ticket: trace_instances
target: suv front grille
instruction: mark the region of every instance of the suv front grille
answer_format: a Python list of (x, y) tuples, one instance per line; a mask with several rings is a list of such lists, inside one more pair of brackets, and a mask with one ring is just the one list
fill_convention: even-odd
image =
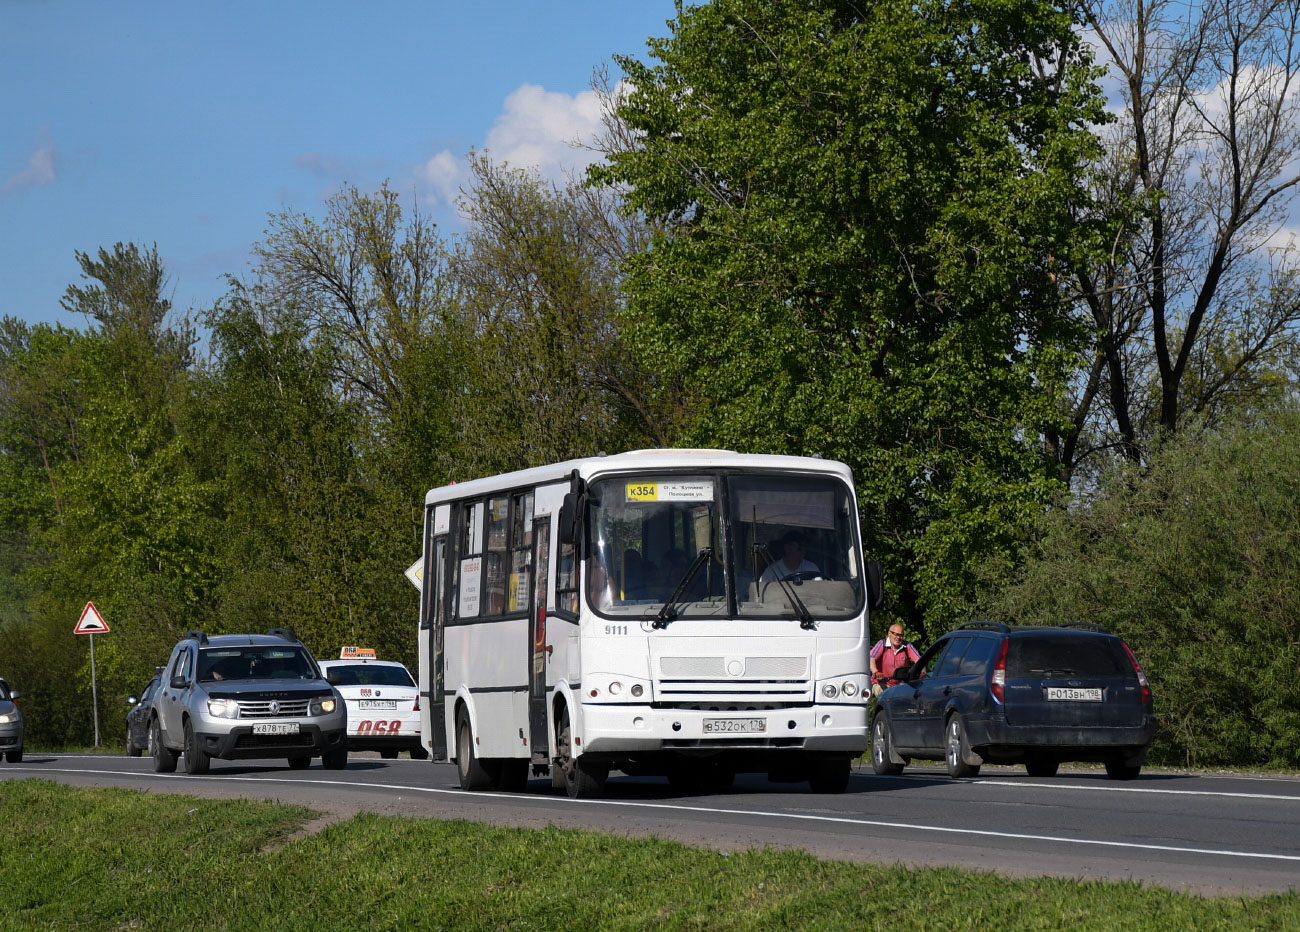
[(295, 735), (256, 735), (248, 734), (237, 737), (235, 745), (236, 749), (267, 749), (284, 748), (313, 747), (313, 737), (311, 733), (303, 732)]
[(310, 699), (285, 699), (281, 700), (259, 700), (255, 701), (239, 700), (240, 718), (245, 719), (285, 717), (304, 717), (308, 715)]

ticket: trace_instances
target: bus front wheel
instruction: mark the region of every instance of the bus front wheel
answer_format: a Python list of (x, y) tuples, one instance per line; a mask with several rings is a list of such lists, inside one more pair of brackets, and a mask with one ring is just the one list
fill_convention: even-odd
[(604, 795), (605, 786), (608, 770), (597, 765), (594, 766), (581, 757), (574, 757), (572, 750), (572, 729), (567, 708), (563, 708), (560, 714), (557, 742), (558, 764), (568, 796), (572, 798), (597, 798)]

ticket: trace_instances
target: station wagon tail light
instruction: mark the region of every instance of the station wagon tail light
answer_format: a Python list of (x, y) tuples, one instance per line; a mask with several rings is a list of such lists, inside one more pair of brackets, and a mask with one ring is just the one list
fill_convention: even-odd
[(1151, 694), (1148, 681), (1140, 665), (1135, 656), (1127, 644), (1122, 641), (1121, 642), (1128, 657), (1132, 664), (1140, 685), (1142, 694), (1142, 700), (1144, 704), (1150, 702)]
[(1004, 639), (1001, 644), (991, 677), (990, 689), (994, 699), (1000, 703), (1004, 702), (1006, 675), (1006, 665), (1009, 643), (1009, 639)]

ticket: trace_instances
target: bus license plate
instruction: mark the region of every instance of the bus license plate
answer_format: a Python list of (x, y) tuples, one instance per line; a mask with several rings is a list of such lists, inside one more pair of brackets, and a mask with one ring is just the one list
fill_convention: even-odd
[(766, 720), (761, 718), (727, 719), (707, 718), (702, 721), (704, 734), (739, 734), (764, 733), (766, 729)]
[(1098, 702), (1102, 701), (1102, 692), (1100, 688), (1077, 688), (1047, 687), (1047, 700), (1052, 701), (1085, 701)]
[(295, 722), (289, 723), (257, 723), (253, 724), (252, 729), (253, 734), (262, 735), (287, 735), (299, 733), (299, 724)]

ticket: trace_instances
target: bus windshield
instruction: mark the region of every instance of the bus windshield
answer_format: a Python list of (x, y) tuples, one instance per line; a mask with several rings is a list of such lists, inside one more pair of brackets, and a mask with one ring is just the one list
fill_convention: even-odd
[(862, 599), (852, 501), (847, 486), (832, 477), (721, 473), (717, 474), (623, 476), (595, 481), (589, 488), (590, 543), (586, 577), (587, 601), (603, 615), (652, 618), (666, 607), (674, 618), (741, 616), (791, 618), (849, 618), (860, 611)]

